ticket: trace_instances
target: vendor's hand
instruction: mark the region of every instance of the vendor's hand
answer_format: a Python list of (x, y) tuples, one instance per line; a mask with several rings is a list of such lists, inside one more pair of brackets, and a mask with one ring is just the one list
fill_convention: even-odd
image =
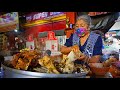
[(79, 46), (77, 45), (75, 45), (71, 47), (73, 52), (78, 52), (79, 48)]
[(77, 59), (80, 60), (86, 61), (85, 60), (89, 59), (89, 57), (82, 53), (80, 57)]
[(82, 53), (80, 57), (79, 56), (78, 60), (84, 60), (86, 57), (87, 56)]

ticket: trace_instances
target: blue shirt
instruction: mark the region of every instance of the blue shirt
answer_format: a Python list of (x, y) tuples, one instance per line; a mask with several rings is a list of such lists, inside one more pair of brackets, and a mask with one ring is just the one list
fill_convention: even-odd
[[(102, 49), (103, 43), (102, 42), (102, 38), (103, 37), (99, 36), (95, 44), (93, 52), (93, 56), (96, 55), (102, 55)], [(73, 40), (72, 42), (73, 38), (73, 34), (72, 33), (69, 39), (66, 39), (65, 47), (66, 46), (68, 47), (72, 46)], [(82, 47), (81, 44), (79, 47), (81, 52), (83, 52), (85, 48), (85, 47), (87, 44), (88, 38)]]

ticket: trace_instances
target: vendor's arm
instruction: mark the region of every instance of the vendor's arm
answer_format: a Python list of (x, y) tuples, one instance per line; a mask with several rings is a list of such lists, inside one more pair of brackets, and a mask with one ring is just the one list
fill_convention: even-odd
[(100, 55), (96, 55), (91, 57), (89, 57), (83, 54), (83, 55), (80, 56), (78, 60), (82, 60), (90, 63), (95, 63), (99, 62), (100, 58)]
[(72, 47), (62, 46), (61, 49), (61, 53), (66, 54), (70, 53), (72, 49)]
[(73, 35), (71, 35), (69, 39), (66, 39), (66, 41), (65, 45), (61, 47), (61, 53), (66, 54), (70, 53), (70, 52), (72, 49), (72, 41)]

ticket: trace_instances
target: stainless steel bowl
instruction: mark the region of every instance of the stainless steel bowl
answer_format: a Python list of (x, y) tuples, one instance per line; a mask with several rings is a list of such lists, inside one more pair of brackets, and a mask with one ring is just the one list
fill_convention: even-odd
[(6, 66), (2, 64), (2, 66), (4, 70), (4, 74), (3, 78), (85, 78), (87, 73), (85, 72), (73, 74), (53, 74), (43, 73), (35, 72), (20, 70), (14, 69)]

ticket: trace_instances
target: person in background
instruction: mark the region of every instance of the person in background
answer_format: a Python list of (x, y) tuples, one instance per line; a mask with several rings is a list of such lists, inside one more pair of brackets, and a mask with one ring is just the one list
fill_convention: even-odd
[(79, 50), (83, 53), (82, 56), (79, 57), (79, 59), (75, 60), (75, 63), (87, 62), (90, 63), (96, 63), (100, 61), (100, 58), (102, 54), (102, 48), (103, 44), (102, 41), (102, 37), (98, 34), (97, 34), (92, 31), (91, 30), (91, 20), (90, 16), (86, 15), (82, 15), (78, 17), (75, 24), (75, 30), (74, 34), (71, 34), (70, 38), (66, 40), (66, 44), (65, 42), (64, 46), (61, 47), (61, 53), (65, 54), (69, 54), (73, 49), (74, 46), (77, 45), (79, 46)]

